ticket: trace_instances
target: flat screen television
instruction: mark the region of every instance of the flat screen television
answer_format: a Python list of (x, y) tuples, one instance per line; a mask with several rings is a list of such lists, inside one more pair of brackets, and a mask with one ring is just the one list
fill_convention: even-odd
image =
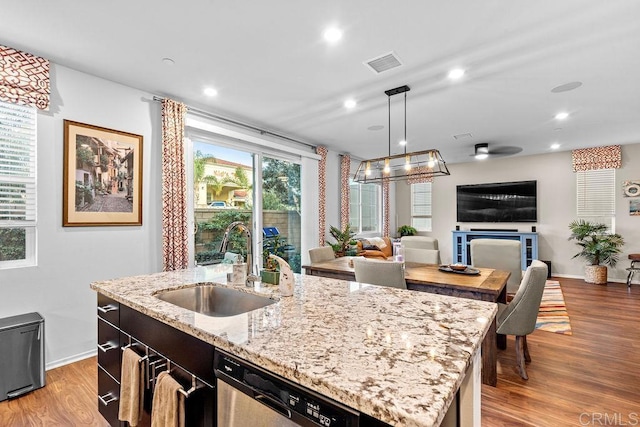
[(537, 222), (537, 181), (527, 181), (465, 185), (457, 185), (457, 222)]

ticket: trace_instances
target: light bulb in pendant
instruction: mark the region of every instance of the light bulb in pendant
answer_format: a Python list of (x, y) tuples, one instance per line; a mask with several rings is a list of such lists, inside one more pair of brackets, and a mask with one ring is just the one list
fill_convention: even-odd
[(435, 164), (434, 158), (432, 153), (429, 153), (429, 157), (428, 166), (429, 168), (433, 168)]
[(385, 174), (389, 174), (390, 172), (389, 158), (385, 159), (385, 165), (383, 171)]
[(405, 159), (406, 159), (404, 167), (405, 170), (407, 171), (411, 170), (410, 157), (408, 154)]
[(365, 172), (365, 176), (370, 176), (371, 174), (370, 162), (367, 162), (366, 165)]

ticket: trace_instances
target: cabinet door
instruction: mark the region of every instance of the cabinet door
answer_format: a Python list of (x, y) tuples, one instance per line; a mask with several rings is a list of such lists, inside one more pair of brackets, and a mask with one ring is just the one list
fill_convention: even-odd
[(114, 378), (119, 380), (121, 374), (120, 363), (121, 358), (120, 341), (120, 331), (110, 324), (98, 317), (98, 364), (110, 374)]
[(119, 320), (120, 306), (118, 302), (99, 293), (97, 295), (97, 313), (99, 317), (118, 327), (119, 327)]
[(112, 378), (99, 365), (98, 370), (98, 403), (99, 411), (101, 414), (110, 425), (114, 427), (119, 427), (121, 424), (118, 419), (119, 399), (119, 384)]

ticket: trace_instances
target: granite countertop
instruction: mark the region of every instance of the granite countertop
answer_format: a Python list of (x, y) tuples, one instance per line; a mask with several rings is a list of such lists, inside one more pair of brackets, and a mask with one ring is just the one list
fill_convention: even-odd
[(277, 286), (257, 283), (254, 287), (233, 286), (241, 291), (269, 296), (279, 302), (260, 309), (232, 317), (212, 317), (192, 312), (156, 298), (154, 294), (160, 291), (202, 284), (219, 284), (225, 286), (227, 266), (212, 266), (90, 283), (92, 289), (130, 307), (290, 380), (392, 425), (417, 426), (421, 427), (439, 425), (458, 389), (474, 354), (480, 351), (481, 343), (497, 311), (496, 304), (474, 300), (368, 285), (313, 276), (295, 275), (296, 285), (293, 297), (280, 297)]

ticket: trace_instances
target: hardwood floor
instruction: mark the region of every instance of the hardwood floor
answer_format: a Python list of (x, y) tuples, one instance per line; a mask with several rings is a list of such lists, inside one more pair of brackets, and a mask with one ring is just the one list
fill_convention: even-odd
[[(640, 285), (633, 285), (629, 291), (625, 284), (610, 283), (606, 286), (590, 285), (580, 280), (559, 278), (573, 329), (572, 337), (537, 330), (527, 338), (532, 361), (527, 367), (529, 381), (520, 379), (516, 369), (513, 337), (509, 337), (507, 350), (499, 351), (498, 387), (482, 386), (482, 426), (607, 426), (640, 425)], [(107, 426), (98, 412), (96, 394), (96, 359), (90, 358), (47, 372), (47, 386), (18, 399), (0, 402), (0, 426)]]
[(605, 426), (640, 425), (640, 286), (634, 285), (629, 289), (626, 284), (610, 283), (606, 286), (592, 285), (576, 279), (557, 278), (561, 284), (573, 332), (572, 336), (536, 331), (527, 338), (532, 361), (527, 367), (528, 381), (522, 380), (516, 372), (514, 338), (508, 336), (508, 350), (499, 351), (498, 384), (495, 388), (482, 385), (482, 426)]
[(41, 426), (45, 427), (62, 426), (66, 427), (77, 426), (109, 426), (99, 413), (97, 403), (97, 359), (93, 357), (58, 368), (46, 371), (46, 386), (16, 399), (0, 402), (0, 426), (7, 427), (30, 427)]

